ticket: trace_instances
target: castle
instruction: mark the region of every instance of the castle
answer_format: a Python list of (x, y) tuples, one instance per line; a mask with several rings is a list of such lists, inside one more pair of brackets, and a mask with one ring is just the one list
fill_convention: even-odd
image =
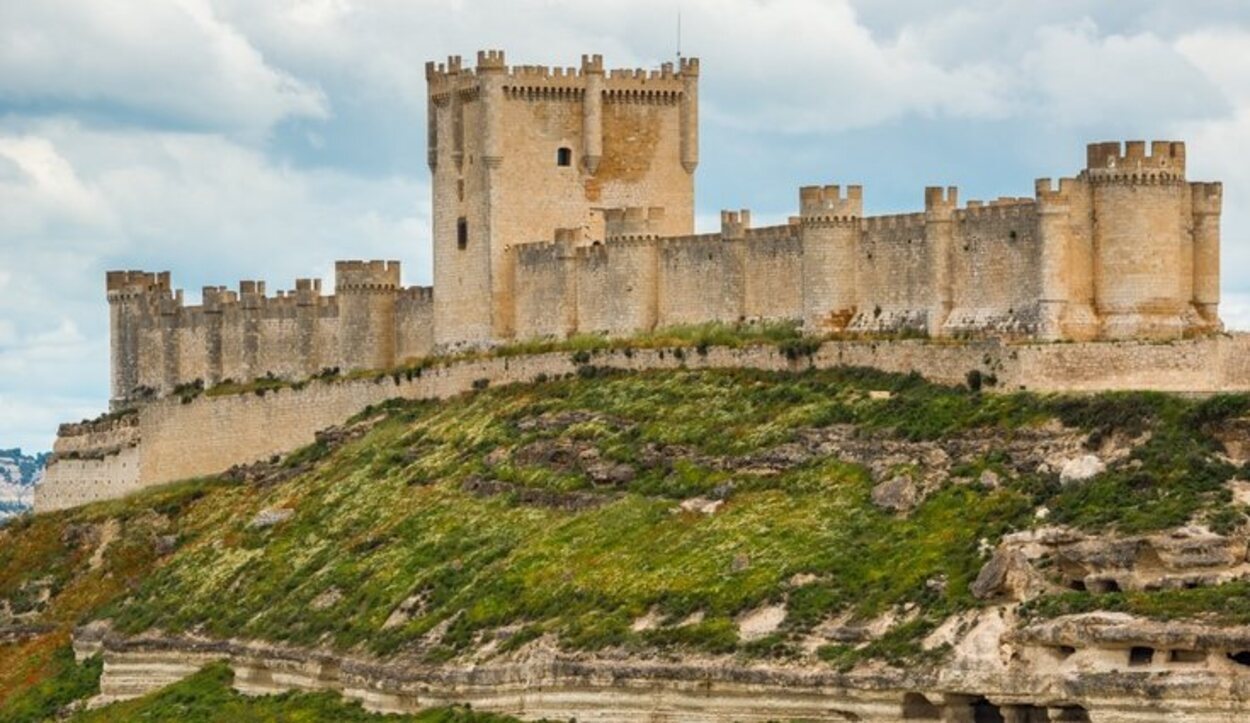
[(475, 68), (465, 68), (458, 56), (428, 67), (428, 162), (433, 178), (434, 288), (402, 287), (398, 262), (337, 262), (334, 295), (323, 295), (320, 280), (297, 279), (294, 290), (267, 297), (263, 282), (243, 281), (237, 293), (218, 287), (204, 288), (202, 306), (185, 306), (166, 273), (109, 272), (112, 396), (117, 408), (199, 381), (207, 385), (262, 377), (303, 378), (325, 369), (384, 369), (437, 351), (583, 333), (626, 334), (681, 324), (715, 321), (796, 320), (813, 332), (914, 332), (937, 337), (1065, 340), (1179, 338), (1218, 330), (1221, 186), (1185, 180), (1185, 146), (1176, 142), (1099, 143), (1089, 146), (1086, 167), (1074, 178), (1037, 181), (1035, 197), (958, 204), (956, 188), (926, 188), (922, 213), (865, 217), (861, 186), (806, 187), (799, 190), (798, 214), (785, 225), (753, 229), (749, 211), (724, 212), (719, 233), (694, 235), (694, 176), (698, 161), (698, 59), (653, 70), (605, 70), (601, 56), (583, 56), (579, 69), (506, 65), (502, 51), (478, 52)]
[[(1185, 144), (1167, 141), (1092, 144), (1084, 168), (1073, 178), (1037, 180), (1034, 197), (959, 204), (956, 188), (926, 187), (922, 212), (865, 217), (860, 185), (800, 188), (797, 213), (784, 225), (754, 228), (747, 210), (722, 212), (720, 232), (694, 235), (694, 176), (698, 163), (698, 59), (690, 58), (652, 70), (605, 70), (601, 55), (583, 56), (579, 68), (508, 66), (502, 51), (484, 51), (468, 69), (459, 57), (428, 65), (428, 162), (433, 178), (434, 288), (403, 287), (398, 261), (338, 261), (333, 295), (323, 294), (320, 280), (298, 279), (293, 290), (268, 296), (263, 281), (243, 281), (236, 292), (219, 287), (204, 288), (201, 306), (186, 306), (167, 273), (109, 272), (106, 282), (111, 326), (111, 407), (116, 411), (142, 407), (180, 390), (265, 378), (301, 380), (325, 371), (383, 370), (445, 351), (585, 333), (622, 336), (677, 325), (711, 322), (793, 321), (812, 334), (842, 338), (918, 337), (1000, 343), (1151, 341), (1208, 338), (1218, 330), (1221, 184), (1187, 181)], [(139, 438), (129, 422), (98, 430), (67, 424), (57, 447), (78, 454), (80, 464), (50, 468), (52, 487), (115, 475), (84, 463), (135, 449)], [(176, 473), (207, 473), (260, 455), (260, 448), (208, 456), (200, 467), (176, 467)], [(137, 459), (125, 462), (122, 488), (172, 477), (174, 469), (139, 476)], [(1221, 368), (1212, 385), (1238, 386), (1243, 370)], [(1191, 360), (1161, 363), (1160, 374), (1195, 367)], [(1106, 378), (1086, 383), (1094, 388), (1141, 382)], [(1205, 361), (1221, 366), (1234, 357), (1203, 351)], [(1041, 372), (1018, 372), (1023, 383)]]

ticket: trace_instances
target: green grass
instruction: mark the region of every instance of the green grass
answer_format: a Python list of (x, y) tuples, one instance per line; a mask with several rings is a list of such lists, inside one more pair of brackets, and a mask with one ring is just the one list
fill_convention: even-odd
[[(1033, 526), (1039, 505), (1051, 509), (1051, 519), (1098, 532), (1159, 530), (1193, 520), (1230, 532), (1246, 523), (1223, 484), (1240, 471), (1219, 460), (1218, 425), (1250, 410), (1244, 394), (1197, 401), (1157, 394), (1112, 394), (1081, 397), (981, 393), (870, 370), (840, 369), (781, 373), (747, 370), (600, 372), (535, 384), (490, 388), (443, 402), (389, 402), (358, 414), (357, 421), (381, 419), (366, 435), (337, 447), (320, 442), (286, 458), (294, 476), (263, 486), (198, 481), (16, 524), (0, 533), (0, 597), (39, 609), (34, 581), (49, 583), (53, 598), (37, 616), (60, 631), (87, 619), (108, 617), (127, 634), (149, 629), (276, 641), (382, 655), (405, 653), (438, 662), (466, 654), (495, 639), (501, 655), (543, 638), (567, 650), (688, 651), (770, 658), (796, 656), (804, 637), (835, 614), (865, 620), (915, 605), (917, 616), (866, 647), (824, 648), (820, 657), (841, 668), (870, 657), (895, 662), (933, 660), (918, 642), (947, 615), (978, 605), (967, 589), (985, 560), (981, 550), (1008, 532)], [(946, 482), (907, 515), (890, 514), (872, 505), (869, 470), (824, 452), (775, 473), (735, 464), (833, 425), (850, 425), (862, 437), (941, 442), (978, 429), (1003, 438), (1055, 420), (1083, 431), (1092, 447), (1109, 438), (1149, 438), (1130, 458), (1091, 480), (1060, 487), (1056, 473), (1005, 475), (998, 489)], [(1223, 601), (1178, 596), (1061, 598), (1038, 610), (1121, 603), (1150, 614), (1151, 604), (1186, 617)], [(776, 634), (750, 643), (739, 640), (735, 619), (743, 612), (774, 602), (786, 604), (788, 616)], [(119, 519), (122, 534), (95, 570), (87, 565), (94, 548), (66, 531), (97, 525)], [(1008, 468), (1007, 452), (993, 449), (951, 472), (974, 480), (982, 470)], [(259, 511), (275, 507), (294, 509), (293, 518), (264, 530), (248, 526)], [(679, 503), (695, 496), (719, 497), (725, 503), (714, 515), (680, 511)], [(664, 620), (656, 630), (634, 631), (633, 622), (651, 612)], [(596, 464), (630, 472), (613, 483), (591, 473)], [(7, 680), (23, 680), (24, 669), (6, 673), (0, 650), (0, 705)], [(170, 538), (173, 550), (157, 554), (155, 540)], [(700, 623), (676, 625), (697, 612)]]
[(357, 702), (348, 702), (335, 693), (292, 693), (256, 697), (242, 696), (231, 689), (232, 673), (226, 663), (211, 664), (191, 677), (141, 698), (112, 704), (96, 710), (80, 713), (69, 719), (75, 723), (108, 723), (114, 721), (165, 723), (269, 723), (281, 721), (291, 723), (329, 721), (347, 723), (512, 723), (516, 718), (475, 712), (465, 707), (450, 707), (427, 710), (415, 715), (381, 715), (367, 712)]
[(73, 650), (67, 645), (57, 648), (43, 670), (44, 676), (33, 684), (0, 703), (0, 723), (31, 723), (37, 721), (56, 720), (61, 709), (73, 702), (91, 697), (99, 693), (99, 681), (102, 669), (102, 660), (97, 656), (80, 665), (75, 662)]
[(1070, 592), (1042, 597), (1029, 602), (1022, 610), (1025, 615), (1032, 618), (1046, 618), (1099, 611), (1123, 612), (1162, 621), (1181, 620), (1197, 620), (1222, 625), (1250, 625), (1250, 582), (1239, 581), (1216, 586), (1191, 589), (1121, 592), (1097, 595), (1086, 592)]

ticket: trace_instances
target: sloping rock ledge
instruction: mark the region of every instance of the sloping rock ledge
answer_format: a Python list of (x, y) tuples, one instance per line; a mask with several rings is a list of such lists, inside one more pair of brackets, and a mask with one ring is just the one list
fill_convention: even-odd
[[(592, 721), (868, 721), (937, 720), (955, 722), (1003, 721), (1007, 723), (1185, 721), (1196, 723), (1244, 721), (1250, 708), (1250, 668), (1214, 652), (1200, 660), (1141, 659), (1144, 643), (1196, 646), (1208, 641), (1221, 648), (1241, 644), (1250, 631), (1211, 632), (1187, 629), (1180, 640), (1147, 624), (1138, 628), (1131, 618), (1104, 617), (1059, 619), (1003, 637), (1004, 665), (974, 666), (958, 663), (932, 671), (859, 670), (848, 673), (799, 666), (743, 664), (734, 660), (703, 661), (614, 660), (537, 654), (523, 660), (467, 666), (434, 666), (394, 661), (382, 662), (324, 652), (258, 643), (147, 635), (127, 639), (98, 624), (77, 630), (73, 644), (80, 658), (102, 652), (105, 664), (98, 704), (139, 696), (183, 678), (211, 661), (226, 660), (235, 670), (235, 688), (244, 694), (334, 690), (376, 712), (407, 713), (455, 702), (520, 717)], [(1098, 651), (1097, 655), (1060, 660), (1053, 652), (1081, 645)]]

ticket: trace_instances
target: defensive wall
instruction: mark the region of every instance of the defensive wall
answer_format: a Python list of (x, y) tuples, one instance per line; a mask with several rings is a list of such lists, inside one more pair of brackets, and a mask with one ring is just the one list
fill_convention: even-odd
[[(799, 192), (799, 214), (783, 225), (753, 229), (749, 210), (723, 212), (719, 233), (667, 236), (670, 212), (662, 207), (603, 209), (603, 239), (591, 241), (583, 228), (556, 228), (550, 240), (506, 245), (498, 271), (506, 274), (508, 335), (491, 337), (490, 344), (584, 333), (623, 336), (682, 324), (793, 320), (814, 334), (858, 332), (935, 338), (1065, 341), (1186, 338), (1218, 332), (1220, 184), (1185, 182), (1183, 143), (1130, 144), (1091, 144), (1086, 167), (1077, 177), (1035, 182), (1035, 197), (959, 202), (956, 188), (927, 187), (923, 212), (864, 217), (862, 187), (804, 187)], [(203, 306), (184, 306), (165, 273), (113, 272), (107, 280), (113, 327), (113, 399), (117, 408), (196, 383), (247, 382), (262, 376), (301, 379), (326, 368), (382, 369), (441, 350), (433, 289), (401, 287), (398, 262), (356, 261), (336, 264), (335, 296), (321, 296), (319, 280), (298, 280), (294, 291), (267, 298), (262, 282), (243, 281), (238, 293), (206, 287)], [(487, 306), (486, 294), (469, 306)]]
[(169, 272), (116, 271), (107, 274), (106, 287), (110, 307), (112, 396), (114, 409), (170, 393), (182, 385), (214, 386), (226, 381), (245, 382), (268, 376), (286, 379), (302, 379), (326, 369), (390, 368), (405, 360), (426, 356), (432, 352), (432, 290), (428, 287), (401, 287), (398, 261), (341, 261), (336, 263), (335, 295), (323, 295), (320, 279), (296, 279), (295, 289), (267, 296), (264, 281), (241, 281), (237, 292), (221, 287), (204, 287), (201, 306), (184, 305), (182, 290), (172, 291)]
[(1036, 180), (1034, 197), (971, 201), (960, 207), (957, 188), (927, 187), (922, 212), (864, 217), (862, 186), (805, 187), (799, 190), (800, 213), (784, 225), (753, 229), (749, 210), (723, 212), (718, 234), (663, 236), (666, 208), (608, 209), (603, 241), (583, 242), (576, 229), (558, 229), (553, 240), (509, 246), (516, 338), (636, 331), (710, 321), (799, 320), (812, 332), (912, 333), (933, 338), (980, 338), (1062, 340), (1182, 338), (1221, 330), (1218, 308), (1220, 184), (1184, 181), (1184, 145), (1172, 142), (1133, 142), (1090, 145), (1085, 169), (1074, 178)]
[[(233, 466), (264, 460), (314, 442), (317, 431), (339, 424), (365, 408), (393, 398), (444, 399), (487, 385), (518, 383), (576, 373), (579, 365), (568, 353), (554, 352), (529, 356), (480, 358), (427, 367), (419, 375), (387, 374), (352, 380), (314, 380), (297, 388), (182, 399), (176, 396), (150, 402), (131, 412), (96, 423), (63, 426), (43, 483), (35, 489), (35, 509), (44, 512), (122, 495), (151, 486), (187, 478), (220, 473)], [(604, 350), (590, 360), (593, 365), (632, 370), (694, 368), (754, 368), (776, 370), (846, 366), (871, 367), (898, 373), (916, 372), (939, 383), (959, 384), (974, 370), (996, 380), (996, 390), (1081, 391), (1144, 389), (1202, 393), (1250, 391), (1250, 335), (1218, 335), (1172, 342), (1005, 343), (1001, 341), (941, 342), (918, 340), (827, 342), (809, 357), (791, 359), (773, 345), (733, 348), (712, 347), (702, 355), (689, 348), (679, 355), (667, 349)]]

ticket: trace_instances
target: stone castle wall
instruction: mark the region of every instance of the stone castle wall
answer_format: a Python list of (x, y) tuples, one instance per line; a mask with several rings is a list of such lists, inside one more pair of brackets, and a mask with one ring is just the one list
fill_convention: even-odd
[(385, 368), (433, 353), (431, 289), (399, 286), (399, 262), (344, 262), (336, 263), (337, 295), (322, 296), (320, 280), (296, 280), (296, 290), (267, 297), (264, 282), (242, 281), (237, 293), (218, 286), (204, 288), (202, 305), (184, 306), (182, 292), (171, 290), (168, 273), (110, 272), (106, 280), (111, 316), (113, 406), (119, 408), (174, 392), (180, 386), (196, 384), (211, 386), (228, 381), (244, 383), (266, 376), (299, 380), (331, 367), (346, 370)]
[[(185, 402), (176, 396), (146, 404), (128, 417), (126, 431), (119, 433), (114, 422), (66, 426), (55, 448), (57, 454), (35, 496), (36, 510), (42, 512), (122, 495), (143, 488), (182, 479), (221, 473), (233, 465), (262, 461), (312, 443), (318, 431), (340, 423), (367, 407), (393, 398), (445, 399), (482, 386), (525, 382), (576, 373), (578, 365), (566, 352), (516, 357), (496, 357), (463, 361), (424, 369), (420, 376), (388, 375), (352, 380), (314, 381), (305, 386), (255, 394), (203, 396)], [(1102, 342), (1063, 344), (1038, 343), (895, 341), (827, 341), (810, 359), (791, 360), (776, 347), (710, 348), (705, 355), (687, 353), (684, 359), (660, 349), (613, 350), (597, 353), (592, 364), (631, 370), (694, 368), (752, 368), (784, 370), (846, 366), (875, 368), (898, 373), (916, 372), (938, 383), (961, 384), (973, 369), (997, 378), (1000, 390), (1083, 391), (1144, 389), (1202, 393), (1250, 391), (1250, 335), (1218, 336), (1170, 343)]]
[(36, 488), (36, 507), (40, 511), (68, 508), (96, 501), (120, 497), (142, 489), (140, 420), (137, 414), (131, 413), (115, 418), (107, 418), (101, 421), (61, 425), (51, 458), (42, 480)]
[[(557, 228), (550, 240), (510, 244), (485, 266), (508, 293), (463, 302), (465, 315), (490, 306), (509, 320), (506, 334), (490, 336), (488, 344), (589, 333), (626, 335), (679, 325), (766, 320), (800, 321), (811, 332), (909, 333), (931, 337), (1063, 340), (1180, 338), (1218, 331), (1219, 184), (1183, 182), (1180, 143), (1157, 147), (1156, 155), (1142, 156), (1130, 143), (1121, 154), (1096, 143), (1085, 172), (1054, 187), (1048, 179), (1037, 181), (1036, 197), (958, 204), (955, 188), (926, 188), (923, 213), (862, 217), (862, 188), (801, 188), (800, 214), (785, 225), (752, 229), (749, 211), (724, 212), (719, 234), (666, 236), (670, 215), (664, 207), (607, 209), (601, 240), (589, 240), (585, 228)], [(397, 262), (338, 262), (335, 295), (322, 296), (319, 282), (299, 280), (295, 291), (268, 298), (261, 282), (243, 282), (238, 293), (208, 287), (201, 306), (185, 306), (166, 275), (115, 271), (107, 279), (113, 327), (113, 395), (119, 407), (193, 383), (247, 382), (265, 376), (300, 380), (332, 366), (344, 371), (385, 368), (441, 350), (437, 299), (431, 289), (401, 287)], [(1170, 160), (1166, 174), (1153, 166)]]

